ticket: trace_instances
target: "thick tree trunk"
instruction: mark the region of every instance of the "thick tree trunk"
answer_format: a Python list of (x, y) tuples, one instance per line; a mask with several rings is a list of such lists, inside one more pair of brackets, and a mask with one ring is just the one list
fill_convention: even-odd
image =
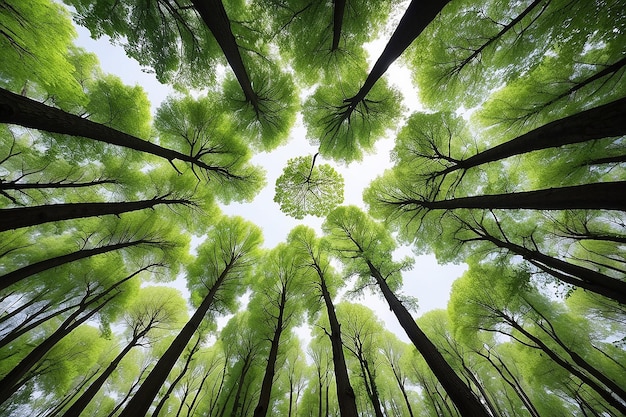
[(399, 206), (408, 211), (411, 210), (410, 206), (415, 206), (414, 210), (421, 208), (432, 210), (473, 209), (524, 209), (547, 210), (589, 209), (626, 211), (626, 181), (616, 181), (563, 187), (521, 192), (463, 197), (445, 200), (429, 201), (413, 199), (407, 199), (400, 201), (388, 201), (387, 203)]
[(450, 0), (412, 0), (387, 44), (376, 62), (358, 93), (352, 99), (346, 100), (356, 104), (364, 99), (374, 85), (382, 76), (388, 68), (410, 45), (434, 19)]
[(546, 124), (511, 140), (483, 151), (463, 160), (456, 161), (454, 165), (435, 173), (435, 176), (441, 176), (459, 170), (464, 170), (484, 164), (513, 156), (538, 150), (554, 148), (603, 138), (621, 136), (626, 134), (626, 97), (588, 110), (586, 110)]
[(210, 166), (192, 155), (186, 155), (177, 151), (165, 148), (107, 126), (72, 114), (0, 88), (0, 123), (7, 123), (49, 132), (82, 137), (154, 155), (170, 161), (178, 160), (190, 163), (208, 171), (214, 171), (227, 177), (232, 177), (225, 168)]
[(275, 366), (278, 354), (280, 339), (283, 329), (284, 310), (286, 305), (286, 289), (284, 285), (281, 292), (281, 298), (279, 304), (279, 314), (277, 319), (275, 331), (271, 341), (271, 345), (260, 393), (257, 405), (254, 410), (253, 417), (265, 417), (270, 403), (272, 386), (275, 374)]
[(254, 90), (235, 38), (232, 31), (229, 19), (227, 15), (223, 4), (221, 0), (192, 0), (193, 5), (215, 38), (223, 52), (241, 87), (247, 100), (253, 107), (256, 113), (260, 113), (259, 103), (259, 99)]
[(196, 311), (159, 359), (150, 373), (143, 382), (137, 391), (118, 417), (132, 417), (146, 414), (155, 397), (167, 378), (171, 370), (189, 342), (199, 327), (210, 307), (218, 290), (228, 274), (233, 265), (234, 261), (231, 261), (225, 268), (209, 291)]
[(5, 289), (9, 286), (14, 284), (25, 278), (50, 269), (59, 266), (82, 259), (117, 250), (144, 244), (154, 244), (159, 243), (147, 240), (141, 239), (136, 241), (120, 242), (113, 244), (90, 249), (85, 249), (37, 262), (8, 273), (0, 277), (0, 291)]
[(341, 36), (342, 27), (346, 4), (346, 0), (334, 0), (333, 11), (333, 37), (332, 41), (331, 52), (337, 51), (339, 47), (339, 44)]
[(331, 332), (330, 337), (333, 357), (333, 361), (336, 384), (336, 388), (339, 407), (341, 417), (359, 417), (356, 404), (356, 397), (350, 382), (346, 365), (341, 336), (340, 325), (337, 318), (334, 306), (323, 275), (320, 269), (318, 271), (319, 281), (329, 320)]
[(150, 200), (146, 200), (125, 202), (102, 202), (80, 203), (71, 203), (4, 209), (0, 209), (0, 232), (3, 231), (38, 225), (50, 222), (107, 215), (118, 215), (129, 212), (152, 208), (160, 204), (173, 205), (177, 204), (188, 205), (192, 204), (189, 200), (181, 199), (168, 199), (164, 197), (157, 197)]
[(406, 332), (409, 338), (420, 353), (461, 414), (465, 417), (488, 417), (489, 413), (470, 389), (459, 377), (430, 340), (419, 327), (411, 315), (390, 289), (382, 275), (371, 262), (367, 260), (371, 275), (374, 277), (391, 309)]
[(107, 379), (115, 370), (123, 358), (136, 346), (138, 341), (147, 333), (148, 329), (147, 329), (133, 337), (129, 343), (124, 348), (107, 367), (104, 371), (83, 393), (67, 410), (63, 415), (63, 417), (79, 417), (80, 415), (98, 392)]

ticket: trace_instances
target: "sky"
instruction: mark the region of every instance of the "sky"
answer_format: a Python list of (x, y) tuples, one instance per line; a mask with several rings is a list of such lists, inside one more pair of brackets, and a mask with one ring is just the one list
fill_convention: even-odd
[[(265, 241), (264, 246), (270, 248), (285, 240), (290, 230), (297, 225), (304, 223), (314, 228), (320, 236), (323, 219), (308, 216), (301, 220), (288, 217), (279, 210), (278, 204), (273, 201), (275, 182), (290, 158), (316, 154), (316, 148), (308, 143), (305, 130), (299, 118), (290, 135), (288, 143), (269, 153), (259, 153), (253, 157), (252, 162), (265, 168), (267, 185), (251, 203), (241, 204), (235, 203), (223, 207), (223, 212), (228, 215), (239, 215), (253, 222), (263, 229)], [(403, 275), (404, 280), (403, 293), (417, 298), (419, 303), (418, 316), (433, 309), (446, 308), (452, 282), (466, 270), (466, 265), (439, 265), (433, 255), (414, 256), (409, 248), (403, 247), (397, 251), (398, 258), (410, 255), (415, 258), (414, 268)], [(126, 56), (122, 47), (111, 45), (106, 37), (95, 40), (91, 39), (87, 29), (77, 27), (78, 37), (76, 44), (98, 55), (103, 72), (118, 75), (127, 85), (140, 85), (146, 92), (151, 103), (153, 115), (157, 107), (173, 90), (157, 81), (155, 75), (143, 70), (139, 64)], [(343, 175), (345, 185), (344, 204), (359, 206), (366, 209), (362, 199), (362, 191), (377, 176), (392, 165), (390, 159), (394, 133), (390, 132), (387, 137), (379, 139), (374, 153), (365, 156), (361, 162), (344, 165), (338, 165), (326, 160), (320, 161), (330, 164)], [(411, 82), (409, 70), (397, 62), (389, 68), (387, 79), (403, 93), (405, 107), (411, 111), (420, 109), (417, 91)], [(409, 341), (382, 296), (367, 295), (363, 298), (354, 300), (362, 303), (371, 308), (390, 330), (397, 334), (400, 340)], [(386, 40), (379, 40), (369, 45), (371, 66), (385, 45)]]

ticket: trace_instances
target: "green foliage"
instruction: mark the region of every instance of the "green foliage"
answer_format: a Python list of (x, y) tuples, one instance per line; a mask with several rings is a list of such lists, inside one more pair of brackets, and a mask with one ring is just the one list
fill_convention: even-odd
[(282, 212), (297, 219), (302, 219), (306, 215), (321, 217), (327, 215), (330, 211), (343, 202), (343, 178), (329, 164), (315, 164), (316, 156), (298, 157), (289, 160), (280, 177), (276, 180), (274, 201), (279, 204)]

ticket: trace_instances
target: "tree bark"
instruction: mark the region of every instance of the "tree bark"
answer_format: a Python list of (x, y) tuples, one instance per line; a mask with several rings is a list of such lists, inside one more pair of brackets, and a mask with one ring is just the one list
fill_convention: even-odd
[(79, 203), (68, 203), (27, 207), (3, 209), (0, 210), (0, 232), (3, 231), (38, 225), (50, 222), (106, 215), (118, 215), (123, 213), (141, 210), (153, 207), (162, 204), (172, 205), (176, 204), (189, 205), (192, 203), (188, 200), (182, 199), (168, 199), (165, 197), (157, 197), (150, 200), (145, 200), (125, 202), (101, 202)]
[(478, 153), (466, 159), (457, 161), (451, 166), (433, 174), (440, 176), (459, 170), (466, 170), (487, 163), (538, 150), (554, 148), (603, 138), (621, 136), (626, 134), (626, 97), (618, 100), (553, 121), (511, 140)]
[(145, 244), (154, 244), (159, 242), (154, 242), (147, 240), (141, 239), (134, 241), (122, 242), (90, 249), (85, 249), (37, 262), (8, 273), (0, 277), (0, 291), (5, 289), (9, 286), (15, 284), (21, 280), (36, 274), (56, 267), (82, 259), (129, 247)]
[(215, 38), (223, 52), (229, 65), (233, 71), (245, 95), (247, 102), (251, 104), (258, 115), (260, 112), (259, 99), (254, 90), (240, 52), (235, 38), (232, 31), (231, 25), (223, 4), (221, 0), (192, 0), (192, 4), (203, 20)]
[(154, 155), (165, 159), (169, 161), (180, 160), (197, 166), (208, 171), (213, 171), (230, 178), (234, 177), (225, 168), (209, 166), (193, 155), (186, 155), (177, 151), (165, 148), (107, 126), (78, 116), (11, 92), (0, 87), (0, 123), (7, 123), (49, 132), (82, 137)]
[(626, 181), (615, 181), (562, 187), (520, 192), (462, 197), (444, 200), (429, 201), (408, 198), (403, 200), (383, 202), (398, 206), (407, 212), (423, 208), (429, 210), (476, 209), (523, 209), (546, 210), (593, 209), (626, 211)]
[(470, 389), (460, 378), (439, 352), (435, 346), (419, 327), (411, 315), (388, 286), (384, 278), (378, 270), (370, 261), (366, 260), (371, 274), (375, 279), (391, 309), (406, 332), (409, 338), (420, 353), (461, 414), (465, 417), (490, 417), (488, 412)]
[(281, 293), (281, 298), (279, 304), (279, 313), (273, 337), (272, 337), (270, 350), (262, 383), (259, 397), (257, 405), (254, 410), (253, 417), (265, 417), (267, 413), (271, 397), (271, 393), (275, 372), (275, 366), (278, 354), (280, 339), (283, 329), (284, 312), (287, 300), (286, 295), (286, 285), (283, 285)]
[(231, 260), (209, 291), (196, 311), (176, 337), (165, 352), (159, 359), (150, 373), (143, 382), (137, 391), (120, 414), (119, 417), (132, 417), (146, 414), (155, 397), (167, 378), (171, 370), (200, 325), (211, 305), (218, 290), (230, 271), (235, 261)]
[(339, 47), (339, 44), (341, 36), (342, 26), (345, 10), (346, 4), (346, 0), (334, 0), (333, 11), (333, 37), (332, 41), (331, 52), (337, 51)]
[(357, 410), (355, 393), (350, 383), (342, 344), (340, 325), (337, 318), (334, 306), (321, 269), (316, 267), (320, 281), (319, 281), (329, 320), (331, 332), (329, 336), (331, 343), (337, 395), (341, 417), (358, 417), (359, 415)]

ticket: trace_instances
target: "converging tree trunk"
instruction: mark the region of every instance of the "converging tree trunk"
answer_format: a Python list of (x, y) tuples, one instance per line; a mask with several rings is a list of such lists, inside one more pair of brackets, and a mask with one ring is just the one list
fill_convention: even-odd
[(221, 285), (226, 278), (235, 261), (233, 258), (226, 266), (205, 297), (193, 315), (181, 330), (165, 352), (159, 359), (150, 373), (143, 382), (137, 391), (120, 414), (119, 417), (132, 417), (140, 415), (145, 415), (157, 394), (165, 382), (171, 370), (198, 328), (212, 304), (215, 296)]
[(152, 208), (160, 204), (171, 205), (194, 205), (190, 200), (182, 199), (168, 199), (166, 195), (148, 200), (121, 202), (106, 202), (72, 203), (57, 204), (15, 208), (3, 209), (0, 210), (0, 232), (3, 231), (38, 225), (50, 222), (106, 215), (118, 215), (129, 212)]
[(84, 249), (67, 254), (58, 256), (34, 263), (0, 276), (0, 291), (5, 289), (21, 280), (36, 274), (53, 268), (59, 266), (79, 260), (113, 251), (135, 246), (146, 245), (157, 245), (163, 242), (147, 240), (149, 239), (140, 239), (132, 241), (123, 241), (113, 244), (90, 249)]
[(44, 104), (0, 88), (0, 123), (7, 123), (49, 132), (82, 137), (154, 155), (165, 159), (170, 162), (177, 160), (189, 163), (207, 171), (214, 172), (225, 177), (237, 179), (239, 177), (232, 175), (225, 167), (216, 167), (208, 165), (195, 155), (186, 155), (177, 151), (165, 148), (107, 126)]
[(490, 415), (469, 387), (463, 382), (452, 368), (446, 361), (436, 347), (418, 326), (412, 316), (388, 286), (384, 278), (375, 266), (368, 260), (366, 260), (371, 274), (376, 281), (391, 309), (410, 339), (422, 356), (462, 415), (466, 417), (486, 417)]

